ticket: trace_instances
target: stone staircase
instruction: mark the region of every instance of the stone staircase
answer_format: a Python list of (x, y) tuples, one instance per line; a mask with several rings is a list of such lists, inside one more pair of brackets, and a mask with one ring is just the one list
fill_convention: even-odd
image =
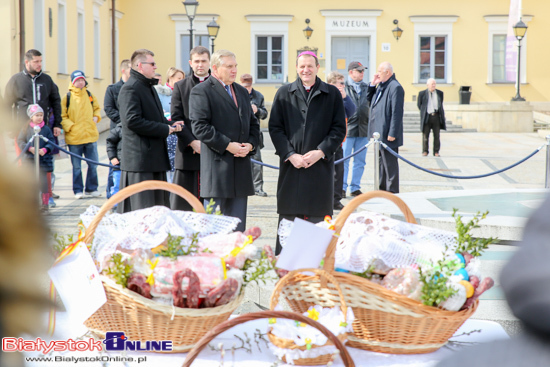
[[(419, 112), (415, 111), (405, 111), (403, 121), (404, 133), (416, 133), (420, 132), (420, 116)], [(456, 125), (451, 122), (453, 121), (447, 120), (446, 123), (447, 130), (442, 132), (452, 133), (463, 132), (477, 132), (477, 129), (468, 129), (464, 128), (460, 125)]]

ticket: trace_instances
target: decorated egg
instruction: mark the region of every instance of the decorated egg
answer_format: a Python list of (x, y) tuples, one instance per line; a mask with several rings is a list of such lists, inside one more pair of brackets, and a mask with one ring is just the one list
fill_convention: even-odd
[(460, 261), (462, 269), (463, 268), (464, 268), (466, 263), (465, 259), (463, 255), (459, 253), (457, 253), (455, 254), (459, 261)]
[(463, 285), (466, 290), (466, 297), (469, 298), (473, 296), (474, 294), (474, 289), (473, 285), (469, 282), (465, 280), (462, 280), (458, 283), (462, 285)]
[(345, 269), (339, 268), (335, 268), (335, 271), (340, 272), (347, 273), (351, 272)]
[(461, 276), (463, 279), (464, 280), (468, 281), (469, 280), (469, 276), (467, 271), (463, 268), (456, 270), (454, 274), (454, 275)]

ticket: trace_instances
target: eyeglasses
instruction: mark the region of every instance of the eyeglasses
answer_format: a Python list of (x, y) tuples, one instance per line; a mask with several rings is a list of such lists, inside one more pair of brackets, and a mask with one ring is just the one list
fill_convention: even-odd
[(141, 62), (141, 64), (149, 64), (154, 67), (156, 66), (156, 62)]
[(364, 68), (363, 70), (359, 70), (355, 69), (353, 70), (359, 73), (364, 73)]
[(345, 82), (340, 82), (342, 81), (338, 82), (336, 82), (338, 83), (336, 84), (345, 85)]

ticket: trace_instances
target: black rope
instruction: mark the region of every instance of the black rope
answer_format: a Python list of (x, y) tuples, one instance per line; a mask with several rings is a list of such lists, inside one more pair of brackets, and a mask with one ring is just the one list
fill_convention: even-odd
[(458, 176), (448, 175), (432, 171), (419, 166), (403, 157), (395, 152), (384, 143), (381, 143), (382, 147), (391, 154), (396, 157), (404, 161), (410, 165), (425, 172), (438, 176), (447, 178), (460, 179), (473, 179), (482, 178), (501, 173), (510, 169), (524, 162), (535, 155), (542, 149), (543, 145), (530, 154), (526, 157), (510, 166), (504, 168), (490, 173), (472, 176)]

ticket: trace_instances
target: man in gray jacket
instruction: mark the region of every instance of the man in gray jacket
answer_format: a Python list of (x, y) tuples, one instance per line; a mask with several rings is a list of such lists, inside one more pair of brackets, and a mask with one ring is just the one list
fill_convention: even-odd
[[(353, 115), (348, 117), (347, 126), (347, 138), (343, 145), (344, 157), (350, 156), (354, 152), (365, 146), (368, 142), (369, 103), (367, 97), (368, 84), (363, 81), (365, 68), (360, 62), (354, 61), (348, 65), (348, 77), (346, 81), (346, 92), (350, 97), (356, 107), (356, 111)], [(356, 196), (362, 194), (360, 184), (364, 170), (367, 151), (366, 149), (353, 157), (353, 165), (350, 189), (351, 196)], [(348, 186), (349, 159), (344, 161), (344, 167), (343, 188), (342, 197), (346, 198), (345, 193)]]

